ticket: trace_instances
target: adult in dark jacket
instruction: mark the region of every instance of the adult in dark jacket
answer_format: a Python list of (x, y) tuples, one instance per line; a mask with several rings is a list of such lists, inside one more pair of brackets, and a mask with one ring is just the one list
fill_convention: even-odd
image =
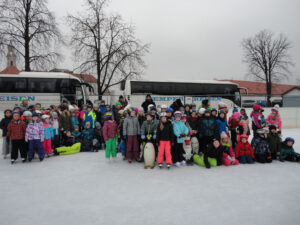
[(184, 107), (180, 99), (176, 99), (176, 101), (174, 101), (170, 107), (175, 111), (178, 111), (180, 107)]
[(141, 106), (143, 107), (145, 113), (148, 112), (148, 106), (152, 104), (152, 105), (156, 106), (156, 105), (152, 98), (150, 94), (149, 93), (146, 97), (145, 101), (143, 102)]
[(195, 109), (193, 109), (191, 114), (192, 115), (188, 117), (187, 121), (193, 131), (197, 131), (198, 133), (199, 125), (199, 117), (198, 117)]
[(73, 129), (73, 127), (71, 117), (69, 112), (66, 107), (62, 106), (61, 109), (62, 112), (61, 113), (59, 117), (59, 124), (61, 132), (70, 131), (74, 130)]
[(216, 120), (212, 117), (211, 116), (211, 112), (210, 110), (206, 110), (204, 116), (201, 118), (198, 129), (200, 149), (200, 151), (206, 149), (209, 143), (210, 144), (211, 143), (213, 139), (220, 139), (219, 133), (219, 129)]
[(269, 131), (270, 131), (268, 135), (267, 140), (269, 144), (271, 153), (272, 155), (272, 159), (277, 159), (277, 155), (280, 153), (281, 149), (281, 139), (278, 133), (277, 132), (276, 126), (272, 125), (270, 126), (269, 127)]
[(8, 109), (4, 111), (4, 118), (1, 120), (0, 125), (0, 129), (2, 129), (2, 135), (3, 139), (2, 148), (2, 153), (4, 160), (7, 156), (11, 151), (11, 142), (9, 137), (7, 137), (7, 129), (8, 125), (11, 121), (12, 117), (11, 112), (12, 111)]

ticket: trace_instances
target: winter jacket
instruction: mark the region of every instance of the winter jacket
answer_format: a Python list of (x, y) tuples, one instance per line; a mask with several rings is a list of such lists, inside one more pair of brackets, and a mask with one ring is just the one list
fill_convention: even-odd
[(96, 115), (94, 111), (89, 111), (91, 112), (85, 112), (84, 116), (83, 114), (83, 119), (82, 126), (85, 127), (85, 124), (88, 122), (90, 122), (91, 126), (91, 128), (95, 128), (96, 118), (97, 120)]
[(170, 107), (171, 108), (175, 111), (174, 112), (179, 110), (180, 107), (184, 107), (180, 99), (176, 99), (178, 100), (174, 101)]
[(125, 118), (123, 126), (123, 136), (131, 136), (140, 135), (140, 126), (137, 117), (135, 116), (133, 117), (129, 116)]
[(113, 111), (113, 117), (116, 123), (119, 124), (120, 122), (120, 117), (119, 110), (116, 108), (114, 108)]
[(224, 117), (224, 119), (220, 118), (219, 117), (216, 121), (218, 125), (219, 134), (222, 134), (220, 133), (225, 132), (226, 134), (228, 133), (227, 128), (227, 121)]
[(89, 142), (89, 141), (91, 142), (93, 140), (94, 136), (94, 131), (91, 127), (90, 129), (85, 129), (83, 130), (81, 136), (82, 134), (82, 138), (83, 142)]
[(144, 112), (147, 112), (148, 110), (148, 106), (152, 104), (152, 105), (156, 106), (155, 102), (151, 99), (150, 101), (147, 100), (142, 103), (142, 105), (141, 105), (144, 110)]
[(59, 135), (59, 120), (57, 119), (53, 119), (53, 117), (50, 121), (51, 126), (53, 130), (54, 135)]
[(80, 126), (79, 125), (78, 117), (71, 117), (73, 128), (76, 126)]
[(117, 136), (118, 126), (116, 122), (117, 121), (111, 120), (107, 120), (104, 122), (103, 129), (103, 137), (105, 142), (112, 138), (115, 138)]
[(59, 125), (61, 130), (63, 128), (64, 131), (68, 131), (67, 130), (71, 131), (73, 130), (73, 126), (71, 118), (71, 116), (67, 114), (63, 113), (61, 113), (61, 115), (59, 117)]
[(257, 136), (258, 137), (254, 137), (251, 142), (252, 147), (253, 147), (254, 152), (255, 156), (256, 154), (261, 155), (269, 155), (271, 154), (270, 149), (269, 143), (268, 143), (267, 139)]
[(54, 133), (52, 128), (51, 125), (45, 123), (43, 124), (44, 130), (44, 140), (51, 139), (54, 137)]
[(282, 146), (279, 159), (281, 160), (285, 160), (289, 155), (299, 156), (299, 154), (295, 152), (293, 147), (286, 146), (288, 145), (284, 142), (283, 141)]
[(171, 122), (168, 121), (164, 123), (161, 122), (163, 126), (163, 128), (161, 131), (160, 126), (160, 122), (158, 125), (156, 135), (157, 135), (157, 139), (156, 140), (158, 144), (161, 141), (171, 141), (171, 143), (174, 143), (174, 139), (173, 126)]
[(199, 126), (199, 118), (197, 117), (190, 117), (192, 116), (188, 117), (187, 121), (191, 127), (191, 129), (197, 131)]
[(44, 139), (44, 126), (42, 122), (32, 122), (28, 124), (26, 131), (25, 139), (30, 140), (37, 140)]
[(281, 149), (281, 139), (277, 133), (273, 134), (274, 133), (269, 133), (267, 138), (270, 148), (271, 153), (275, 154), (280, 153)]
[(235, 152), (235, 157), (237, 158), (241, 156), (251, 156), (252, 160), (253, 159), (255, 158), (253, 149), (249, 142), (245, 143), (245, 144), (241, 142), (239, 142), (236, 147)]
[(209, 168), (210, 166), (208, 159), (209, 158), (215, 158), (217, 161), (217, 166), (222, 165), (223, 159), (223, 157), (224, 147), (220, 145), (217, 149), (211, 144), (210, 144), (208, 148), (205, 149), (204, 154), (204, 162), (206, 167)]
[(141, 135), (146, 135), (144, 136), (151, 135), (152, 135), (152, 136), (156, 134), (157, 130), (158, 122), (157, 120), (153, 120), (149, 121), (147, 120), (145, 121), (144, 121), (141, 127)]
[(239, 125), (239, 121), (238, 121), (235, 119), (231, 117), (233, 116), (229, 117), (228, 126), (229, 126), (231, 130), (235, 130)]
[(74, 131), (70, 134), (75, 137), (75, 143), (81, 142), (81, 136), (82, 136), (81, 132), (77, 131), (79, 132), (76, 132)]
[(7, 136), (11, 138), (11, 140), (21, 140), (25, 138), (26, 126), (25, 122), (20, 120), (17, 121), (13, 120), (9, 123), (9, 124), (7, 128)]
[(0, 129), (2, 129), (2, 135), (4, 138), (7, 134), (7, 129), (8, 125), (11, 121), (12, 117), (9, 117), (9, 118), (5, 116), (6, 117), (2, 119), (0, 123)]
[(272, 113), (267, 117), (266, 122), (269, 125), (274, 125), (277, 129), (281, 130), (282, 128), (282, 121), (280, 115), (278, 114), (274, 117)]
[(252, 120), (252, 127), (254, 130), (262, 128), (261, 123), (261, 114), (258, 112), (253, 112), (255, 111), (251, 112), (250, 116)]
[(189, 131), (185, 124), (181, 121), (174, 121), (173, 126), (173, 130), (174, 134), (177, 138), (177, 143), (183, 143), (184, 141), (184, 137), (180, 138), (181, 134), (183, 134), (187, 135)]
[(220, 144), (224, 147), (223, 150), (223, 158), (228, 158), (228, 156), (235, 158), (235, 154), (232, 148), (232, 146), (230, 142), (226, 143), (222, 143)]
[(213, 137), (219, 139), (219, 129), (216, 120), (212, 117), (205, 117), (205, 116), (200, 120), (199, 129), (198, 134), (199, 132), (200, 136)]

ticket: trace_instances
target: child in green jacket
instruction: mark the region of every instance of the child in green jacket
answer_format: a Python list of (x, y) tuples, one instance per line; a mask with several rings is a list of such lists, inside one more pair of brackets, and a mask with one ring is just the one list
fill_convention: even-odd
[(300, 161), (300, 154), (294, 151), (293, 147), (295, 140), (293, 138), (287, 137), (283, 143), (282, 142), (282, 146), (279, 159), (280, 159), (281, 162), (284, 162), (285, 160), (289, 161), (298, 162)]

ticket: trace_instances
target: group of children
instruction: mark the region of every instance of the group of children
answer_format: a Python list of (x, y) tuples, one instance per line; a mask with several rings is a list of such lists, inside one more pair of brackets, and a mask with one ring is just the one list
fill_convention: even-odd
[[(105, 156), (108, 160), (116, 158), (118, 151), (122, 153), (124, 159), (131, 163), (134, 159), (138, 162), (143, 162), (143, 148), (148, 141), (155, 147), (158, 167), (163, 167), (164, 161), (169, 169), (173, 165), (179, 167), (187, 165), (184, 146), (185, 141), (195, 137), (199, 143), (199, 149), (193, 151), (192, 161), (197, 164), (208, 168), (221, 165), (236, 165), (240, 163), (271, 162), (279, 157), (279, 161), (300, 161), (300, 155), (293, 150), (294, 138), (286, 138), (284, 142), (281, 141), (281, 128), (282, 124), (278, 107), (274, 107), (271, 114), (264, 120), (263, 111), (259, 105), (253, 106), (253, 112), (248, 116), (245, 109), (233, 109), (232, 116), (228, 118), (228, 110), (226, 105), (220, 101), (217, 109), (212, 108), (207, 100), (204, 100), (197, 110), (195, 104), (183, 106), (177, 99), (169, 108), (165, 104), (157, 109), (149, 94), (141, 108), (132, 107), (126, 104), (122, 95), (113, 107), (105, 105), (103, 100), (99, 106), (84, 105), (80, 110), (75, 104), (69, 105), (65, 103), (58, 107), (52, 106), (45, 111), (39, 103), (34, 106), (28, 106), (28, 101), (22, 101), (22, 105), (4, 112), (5, 116), (0, 123), (3, 139), (3, 153), (4, 159), (10, 152), (12, 165), (16, 161), (20, 152), (22, 162), (32, 161), (36, 152), (41, 162), (45, 156), (72, 154), (82, 151), (89, 151), (93, 152), (105, 147)], [(252, 122), (253, 138), (250, 145), (248, 140), (250, 133), (249, 122)]]

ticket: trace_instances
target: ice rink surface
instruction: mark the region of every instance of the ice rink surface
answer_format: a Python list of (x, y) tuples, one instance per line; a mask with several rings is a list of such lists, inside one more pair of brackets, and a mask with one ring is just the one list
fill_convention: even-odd
[[(52, 157), (41, 162), (37, 161), (23, 164), (19, 161), (14, 165), (10, 165), (10, 160), (0, 159), (0, 225), (67, 225), (126, 224), (131, 225), (176, 224), (185, 225), (189, 224), (232, 225), (295, 225), (300, 224), (300, 163), (283, 162), (275, 161), (270, 164), (241, 165), (228, 167), (224, 166), (208, 169), (194, 165), (181, 168), (161, 169), (157, 168), (145, 170), (142, 164), (137, 163), (129, 164), (118, 155), (117, 161), (108, 163), (104, 158), (104, 151), (96, 153), (81, 153), (74, 155)], [(300, 152), (300, 129), (291, 129), (283, 131), (284, 137), (291, 136), (296, 139), (295, 150)]]

